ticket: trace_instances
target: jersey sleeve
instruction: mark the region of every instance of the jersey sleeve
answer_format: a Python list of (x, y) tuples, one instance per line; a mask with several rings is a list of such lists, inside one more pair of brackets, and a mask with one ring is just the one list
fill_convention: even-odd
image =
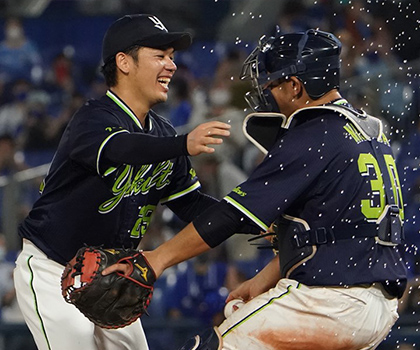
[(113, 114), (104, 110), (91, 108), (93, 109), (83, 109), (81, 113), (76, 114), (72, 122), (69, 136), (70, 140), (70, 158), (76, 162), (96, 172), (100, 175), (105, 175), (105, 171), (113, 165), (111, 164), (100, 164), (101, 155), (105, 145), (117, 134), (130, 132), (122, 126)]
[(173, 174), (171, 178), (171, 182), (165, 194), (160, 201), (163, 205), (168, 202), (179, 198), (200, 188), (201, 186), (198, 180), (195, 170), (194, 170), (188, 157), (184, 156), (182, 157), (178, 157), (175, 162), (173, 170)]
[(291, 204), (298, 200), (304, 191), (308, 189), (317, 177), (324, 171), (329, 154), (334, 151), (325, 140), (325, 127), (318, 121), (309, 122), (287, 131), (276, 143), (264, 159), (247, 180), (232, 190), (224, 199), (226, 201), (252, 220), (256, 224), (265, 231), (277, 217), (288, 209)]

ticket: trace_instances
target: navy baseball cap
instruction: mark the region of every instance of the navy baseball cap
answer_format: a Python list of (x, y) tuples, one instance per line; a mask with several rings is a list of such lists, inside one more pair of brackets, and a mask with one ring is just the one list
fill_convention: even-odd
[(175, 50), (183, 50), (188, 48), (192, 42), (192, 38), (190, 34), (186, 32), (169, 32), (164, 25), (156, 16), (148, 14), (137, 14), (133, 15), (127, 15), (118, 19), (108, 29), (103, 39), (102, 52), (102, 58), (104, 63), (106, 63), (119, 52), (122, 52), (131, 47), (137, 45), (158, 49), (171, 47)]

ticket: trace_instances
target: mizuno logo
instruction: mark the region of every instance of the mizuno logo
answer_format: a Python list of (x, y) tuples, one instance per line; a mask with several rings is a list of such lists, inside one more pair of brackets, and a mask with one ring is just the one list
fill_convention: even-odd
[(153, 16), (149, 17), (148, 17), (155, 25), (155, 27), (163, 31), (168, 32), (168, 31), (164, 25), (157, 17)]
[(141, 271), (141, 275), (146, 282), (148, 282), (147, 273), (148, 273), (148, 269), (149, 268), (145, 267), (144, 268), (139, 265), (140, 264), (135, 264), (136, 267)]

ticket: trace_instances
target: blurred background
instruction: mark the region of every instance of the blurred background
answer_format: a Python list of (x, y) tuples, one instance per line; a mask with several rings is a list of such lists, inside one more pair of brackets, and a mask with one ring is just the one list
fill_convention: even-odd
[[(385, 123), (387, 136), (393, 143), (405, 200), (405, 223), (407, 264), (410, 280), (406, 294), (400, 302), (400, 319), (379, 349), (420, 349), (420, 270), (418, 249), (420, 242), (420, 6), (417, 0), (162, 0), (0, 0), (0, 350), (31, 350), (35, 347), (18, 308), (13, 287), (12, 272), (21, 242), (17, 235), (17, 227), (37, 197), (40, 184), (47, 171), (64, 128), (74, 112), (88, 99), (100, 97), (107, 90), (99, 70), (102, 38), (108, 26), (123, 14), (148, 13), (158, 16), (170, 30), (187, 30), (194, 35), (194, 43), (188, 51), (177, 53), (175, 60), (178, 70), (170, 86), (168, 103), (156, 107), (156, 111), (172, 121), (180, 133), (187, 132), (199, 123), (213, 119), (223, 120), (232, 124), (232, 135), (215, 154), (195, 157), (193, 162), (204, 191), (220, 199), (244, 179), (262, 159), (262, 154), (246, 140), (242, 132), (242, 120), (250, 112), (242, 96), (250, 87), (239, 79), (242, 63), (261, 35), (274, 33), (276, 26), (284, 33), (315, 28), (333, 32), (343, 42), (341, 92), (354, 105), (382, 119)], [(210, 325), (217, 325), (222, 321), (224, 300), (231, 289), (260, 270), (273, 255), (270, 249), (259, 249), (248, 242), (246, 236), (237, 235), (209, 253), (167, 270), (157, 283), (149, 317), (142, 318), (151, 350), (176, 349), (190, 336)], [(157, 211), (149, 230), (141, 244), (143, 249), (151, 249), (171, 237), (185, 225), (167, 209), (161, 207)]]

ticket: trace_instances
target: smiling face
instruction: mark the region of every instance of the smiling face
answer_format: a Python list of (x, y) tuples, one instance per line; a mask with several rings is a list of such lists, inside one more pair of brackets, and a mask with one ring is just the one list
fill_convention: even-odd
[(127, 85), (131, 91), (136, 97), (145, 107), (150, 108), (158, 103), (167, 101), (167, 94), (169, 90), (169, 84), (177, 68), (174, 62), (174, 50), (170, 48), (164, 50), (146, 47), (142, 47), (138, 50), (136, 59), (126, 55), (129, 70), (123, 69)]
[(158, 103), (166, 101), (168, 97), (167, 94), (169, 90), (169, 84), (177, 68), (174, 62), (174, 50), (171, 48), (165, 50), (143, 47), (138, 52), (138, 63), (133, 73), (133, 78), (136, 80), (132, 83), (138, 91), (139, 96), (142, 96), (147, 99), (148, 103), (152, 106)]

